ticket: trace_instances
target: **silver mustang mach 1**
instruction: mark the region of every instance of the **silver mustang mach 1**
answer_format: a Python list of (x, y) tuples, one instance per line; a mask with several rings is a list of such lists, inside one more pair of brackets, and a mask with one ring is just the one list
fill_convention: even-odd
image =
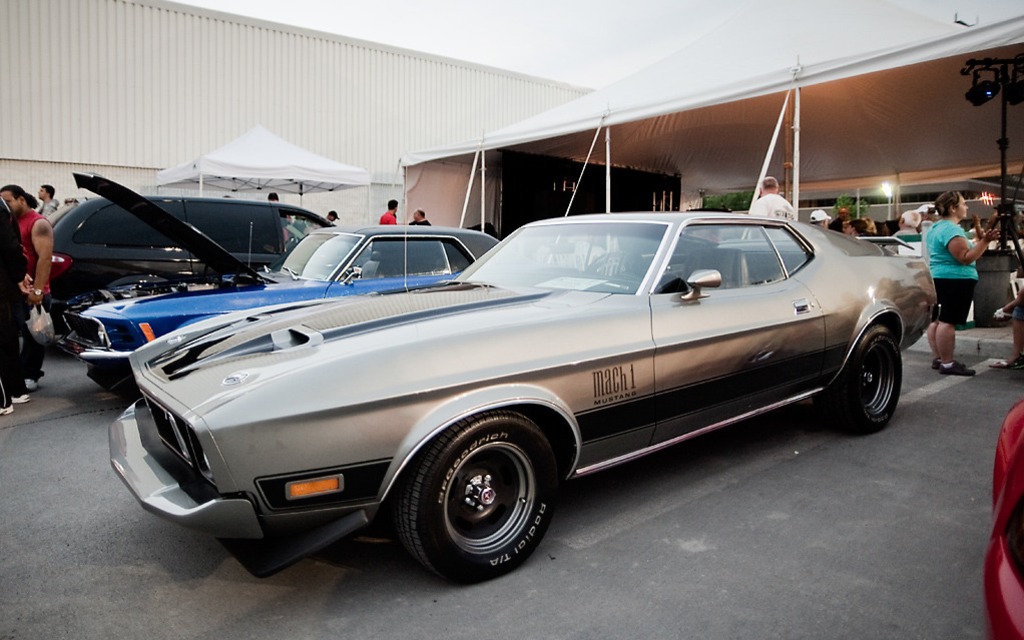
[(901, 350), (918, 340), (930, 319), (936, 296), (928, 270), (921, 258), (890, 255), (870, 243), (798, 223), (740, 215), (638, 213), (582, 216), (540, 221), (521, 228), (451, 282), (419, 290), (265, 308), (206, 320), (165, 336), (133, 352), (131, 365), (143, 396), (111, 426), (112, 466), (146, 510), (218, 537), (254, 575), (269, 575), (380, 518), (390, 518), (400, 541), (426, 568), (456, 582), (491, 579), (517, 567), (537, 548), (553, 517), (560, 482), (625, 462), (731, 423), (813, 396), (826, 423), (860, 434), (881, 430), (895, 413), (902, 382)]

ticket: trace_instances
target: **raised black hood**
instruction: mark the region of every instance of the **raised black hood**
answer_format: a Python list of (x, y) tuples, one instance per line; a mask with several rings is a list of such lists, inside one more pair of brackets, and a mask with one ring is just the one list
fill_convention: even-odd
[(111, 180), (95, 174), (73, 173), (76, 183), (81, 188), (87, 189), (107, 199), (131, 213), (160, 232), (191, 253), (210, 268), (220, 274), (248, 277), (257, 282), (267, 281), (259, 273), (239, 260), (210, 238), (192, 226), (174, 217), (152, 201)]

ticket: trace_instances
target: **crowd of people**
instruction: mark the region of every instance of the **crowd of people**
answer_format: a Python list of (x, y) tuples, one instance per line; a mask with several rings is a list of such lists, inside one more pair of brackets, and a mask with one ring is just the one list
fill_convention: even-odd
[[(962, 194), (955, 191), (948, 191), (941, 194), (932, 205), (925, 204), (902, 213), (896, 224), (881, 229), (870, 217), (851, 217), (848, 207), (838, 207), (834, 220), (823, 208), (811, 211), (810, 224), (858, 237), (920, 234), (922, 239), (922, 255), (928, 263), (936, 291), (937, 301), (934, 317), (926, 333), (932, 356), (932, 368), (945, 375), (972, 376), (977, 372), (954, 359), (956, 327), (967, 323), (971, 312), (978, 275), (976, 262), (999, 235), (997, 217), (990, 218), (988, 229), (983, 229), (977, 216), (973, 217), (973, 234), (968, 234), (962, 225), (968, 214), (968, 206)], [(996, 311), (995, 319), (1012, 321), (1013, 345), (1010, 357), (991, 364), (995, 368), (1024, 370), (1024, 287), (1015, 298)], [(796, 219), (794, 208), (779, 194), (778, 180), (767, 176), (761, 183), (759, 197), (751, 206), (749, 214)]]

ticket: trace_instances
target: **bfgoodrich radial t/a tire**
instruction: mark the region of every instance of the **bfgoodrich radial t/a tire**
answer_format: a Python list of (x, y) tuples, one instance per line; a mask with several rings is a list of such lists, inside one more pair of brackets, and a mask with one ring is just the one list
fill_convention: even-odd
[(523, 563), (538, 546), (553, 516), (558, 479), (555, 459), (549, 443), (537, 426), (523, 415), (509, 411), (496, 411), (459, 422), (428, 445), (415, 459), (398, 489), (393, 509), (396, 531), (410, 553), (429, 569), (450, 580), (468, 583), (490, 579), (509, 572)]
[(894, 414), (900, 395), (902, 380), (902, 359), (898, 344), (889, 329), (880, 325), (875, 325), (867, 330), (858, 342), (846, 364), (835, 381), (816, 400), (826, 419), (848, 431), (860, 434), (872, 433), (883, 429)]

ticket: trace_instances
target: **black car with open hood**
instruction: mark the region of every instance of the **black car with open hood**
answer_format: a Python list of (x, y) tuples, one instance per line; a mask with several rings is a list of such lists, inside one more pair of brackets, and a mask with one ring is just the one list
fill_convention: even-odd
[[(145, 198), (110, 180), (94, 174), (75, 173), (76, 184), (104, 197), (87, 200), (53, 217), (55, 260), (64, 264), (64, 272), (50, 284), (57, 310), (63, 309), (67, 301), (81, 294), (120, 288), (168, 290), (187, 285), (221, 283), (225, 279), (260, 280), (259, 270), (276, 261), (310, 231), (330, 225), (323, 217), (300, 208), (279, 203), (231, 198), (157, 197)], [(100, 293), (95, 296), (98, 300), (109, 299), (108, 295)]]

